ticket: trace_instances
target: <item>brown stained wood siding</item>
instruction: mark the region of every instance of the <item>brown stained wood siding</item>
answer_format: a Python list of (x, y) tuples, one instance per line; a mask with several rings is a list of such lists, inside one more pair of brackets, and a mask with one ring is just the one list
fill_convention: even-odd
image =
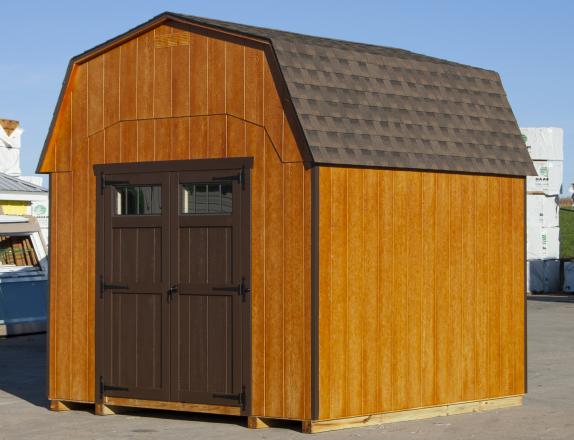
[[(85, 205), (85, 190), (88, 179), (88, 156), (85, 151), (87, 134), (87, 110), (86, 105), (87, 77), (85, 69), (79, 69), (76, 81), (80, 86), (72, 96), (72, 107), (74, 115), (71, 126), (72, 132), (71, 138), (72, 178), (74, 189), (72, 193), (72, 206), (65, 216), (72, 220), (71, 233), (73, 237), (81, 236), (87, 230), (87, 211)], [(88, 293), (86, 289), (87, 273), (87, 240), (71, 240), (72, 262), (71, 271), (72, 275), (71, 286), (72, 307), (71, 326), (72, 337), (71, 345), (77, 347), (86, 346), (88, 342), (88, 331), (85, 317), (88, 301)], [(81, 372), (88, 370), (88, 359), (84, 349), (82, 351), (70, 351), (71, 387), (71, 393), (80, 393), (88, 384), (86, 379)]]
[(319, 310), (320, 420), (519, 394), (524, 393), (524, 179), (425, 172), (320, 167), (319, 188)]
[(155, 36), (183, 30), (162, 25), (82, 64), (76, 65), (57, 120), (53, 138), (41, 169), (52, 174), (52, 201), (51, 294), (50, 399), (91, 402), (94, 398), (95, 190), (94, 164), (195, 158), (253, 156), (252, 187), (252, 283), (253, 299), (252, 402), (254, 415), (301, 419), (310, 418), (310, 330), (310, 170), (305, 167), (273, 82), (263, 49), (192, 32), (187, 46), (156, 47)]

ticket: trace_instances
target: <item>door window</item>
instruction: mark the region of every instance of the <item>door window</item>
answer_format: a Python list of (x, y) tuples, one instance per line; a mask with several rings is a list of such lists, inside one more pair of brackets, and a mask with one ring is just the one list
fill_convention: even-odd
[(161, 214), (161, 185), (124, 185), (115, 187), (116, 192), (115, 203), (115, 215), (157, 215)]
[(181, 213), (194, 215), (203, 214), (230, 214), (232, 211), (232, 182), (222, 182), (220, 183), (190, 183), (182, 184), (180, 189), (181, 197)]

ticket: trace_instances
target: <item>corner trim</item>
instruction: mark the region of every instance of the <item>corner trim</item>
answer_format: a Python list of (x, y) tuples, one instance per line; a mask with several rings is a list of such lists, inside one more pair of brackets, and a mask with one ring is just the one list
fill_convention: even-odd
[(524, 393), (528, 393), (528, 324), (527, 320), (528, 314), (528, 284), (527, 280), (528, 274), (526, 273), (528, 270), (526, 244), (527, 237), (526, 224), (526, 199), (528, 193), (526, 189), (526, 177), (524, 177), (523, 187), (524, 189), (524, 195), (523, 216), (524, 238), (522, 244), (524, 254), (524, 258), (522, 261), (524, 265)]
[(319, 313), (319, 166), (313, 166), (311, 170), (311, 419), (316, 421), (319, 417)]

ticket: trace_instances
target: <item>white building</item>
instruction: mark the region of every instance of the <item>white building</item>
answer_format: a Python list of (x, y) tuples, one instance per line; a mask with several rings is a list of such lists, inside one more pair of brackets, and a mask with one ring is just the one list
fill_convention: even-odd
[(42, 176), (22, 176), (20, 165), (21, 138), (23, 131), (18, 121), (5, 119), (0, 119), (0, 215), (35, 216), (40, 225), (44, 238), (47, 243), (48, 235), (48, 221), (49, 211), (48, 190), (42, 187)]

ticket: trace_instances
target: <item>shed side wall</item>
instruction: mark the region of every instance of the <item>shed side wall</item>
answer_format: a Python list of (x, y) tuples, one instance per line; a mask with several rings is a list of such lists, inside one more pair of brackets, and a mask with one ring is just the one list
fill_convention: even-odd
[[(306, 168), (284, 111), (263, 49), (220, 38), (214, 33), (207, 34), (163, 25), (73, 68), (71, 85), (64, 98), (56, 129), (42, 169), (51, 172), (51, 200), (52, 230), (50, 293), (50, 399), (94, 402), (95, 179), (92, 169), (94, 164), (165, 160), (253, 156), (252, 187), (252, 272), (253, 328), (252, 336), (253, 408), (254, 415), (302, 419), (310, 416), (310, 301), (310, 171)], [(164, 37), (174, 32), (174, 39)]]
[(524, 393), (524, 178), (514, 178), (408, 171), (320, 167), (319, 186), (319, 419), (330, 419), (519, 394)]

